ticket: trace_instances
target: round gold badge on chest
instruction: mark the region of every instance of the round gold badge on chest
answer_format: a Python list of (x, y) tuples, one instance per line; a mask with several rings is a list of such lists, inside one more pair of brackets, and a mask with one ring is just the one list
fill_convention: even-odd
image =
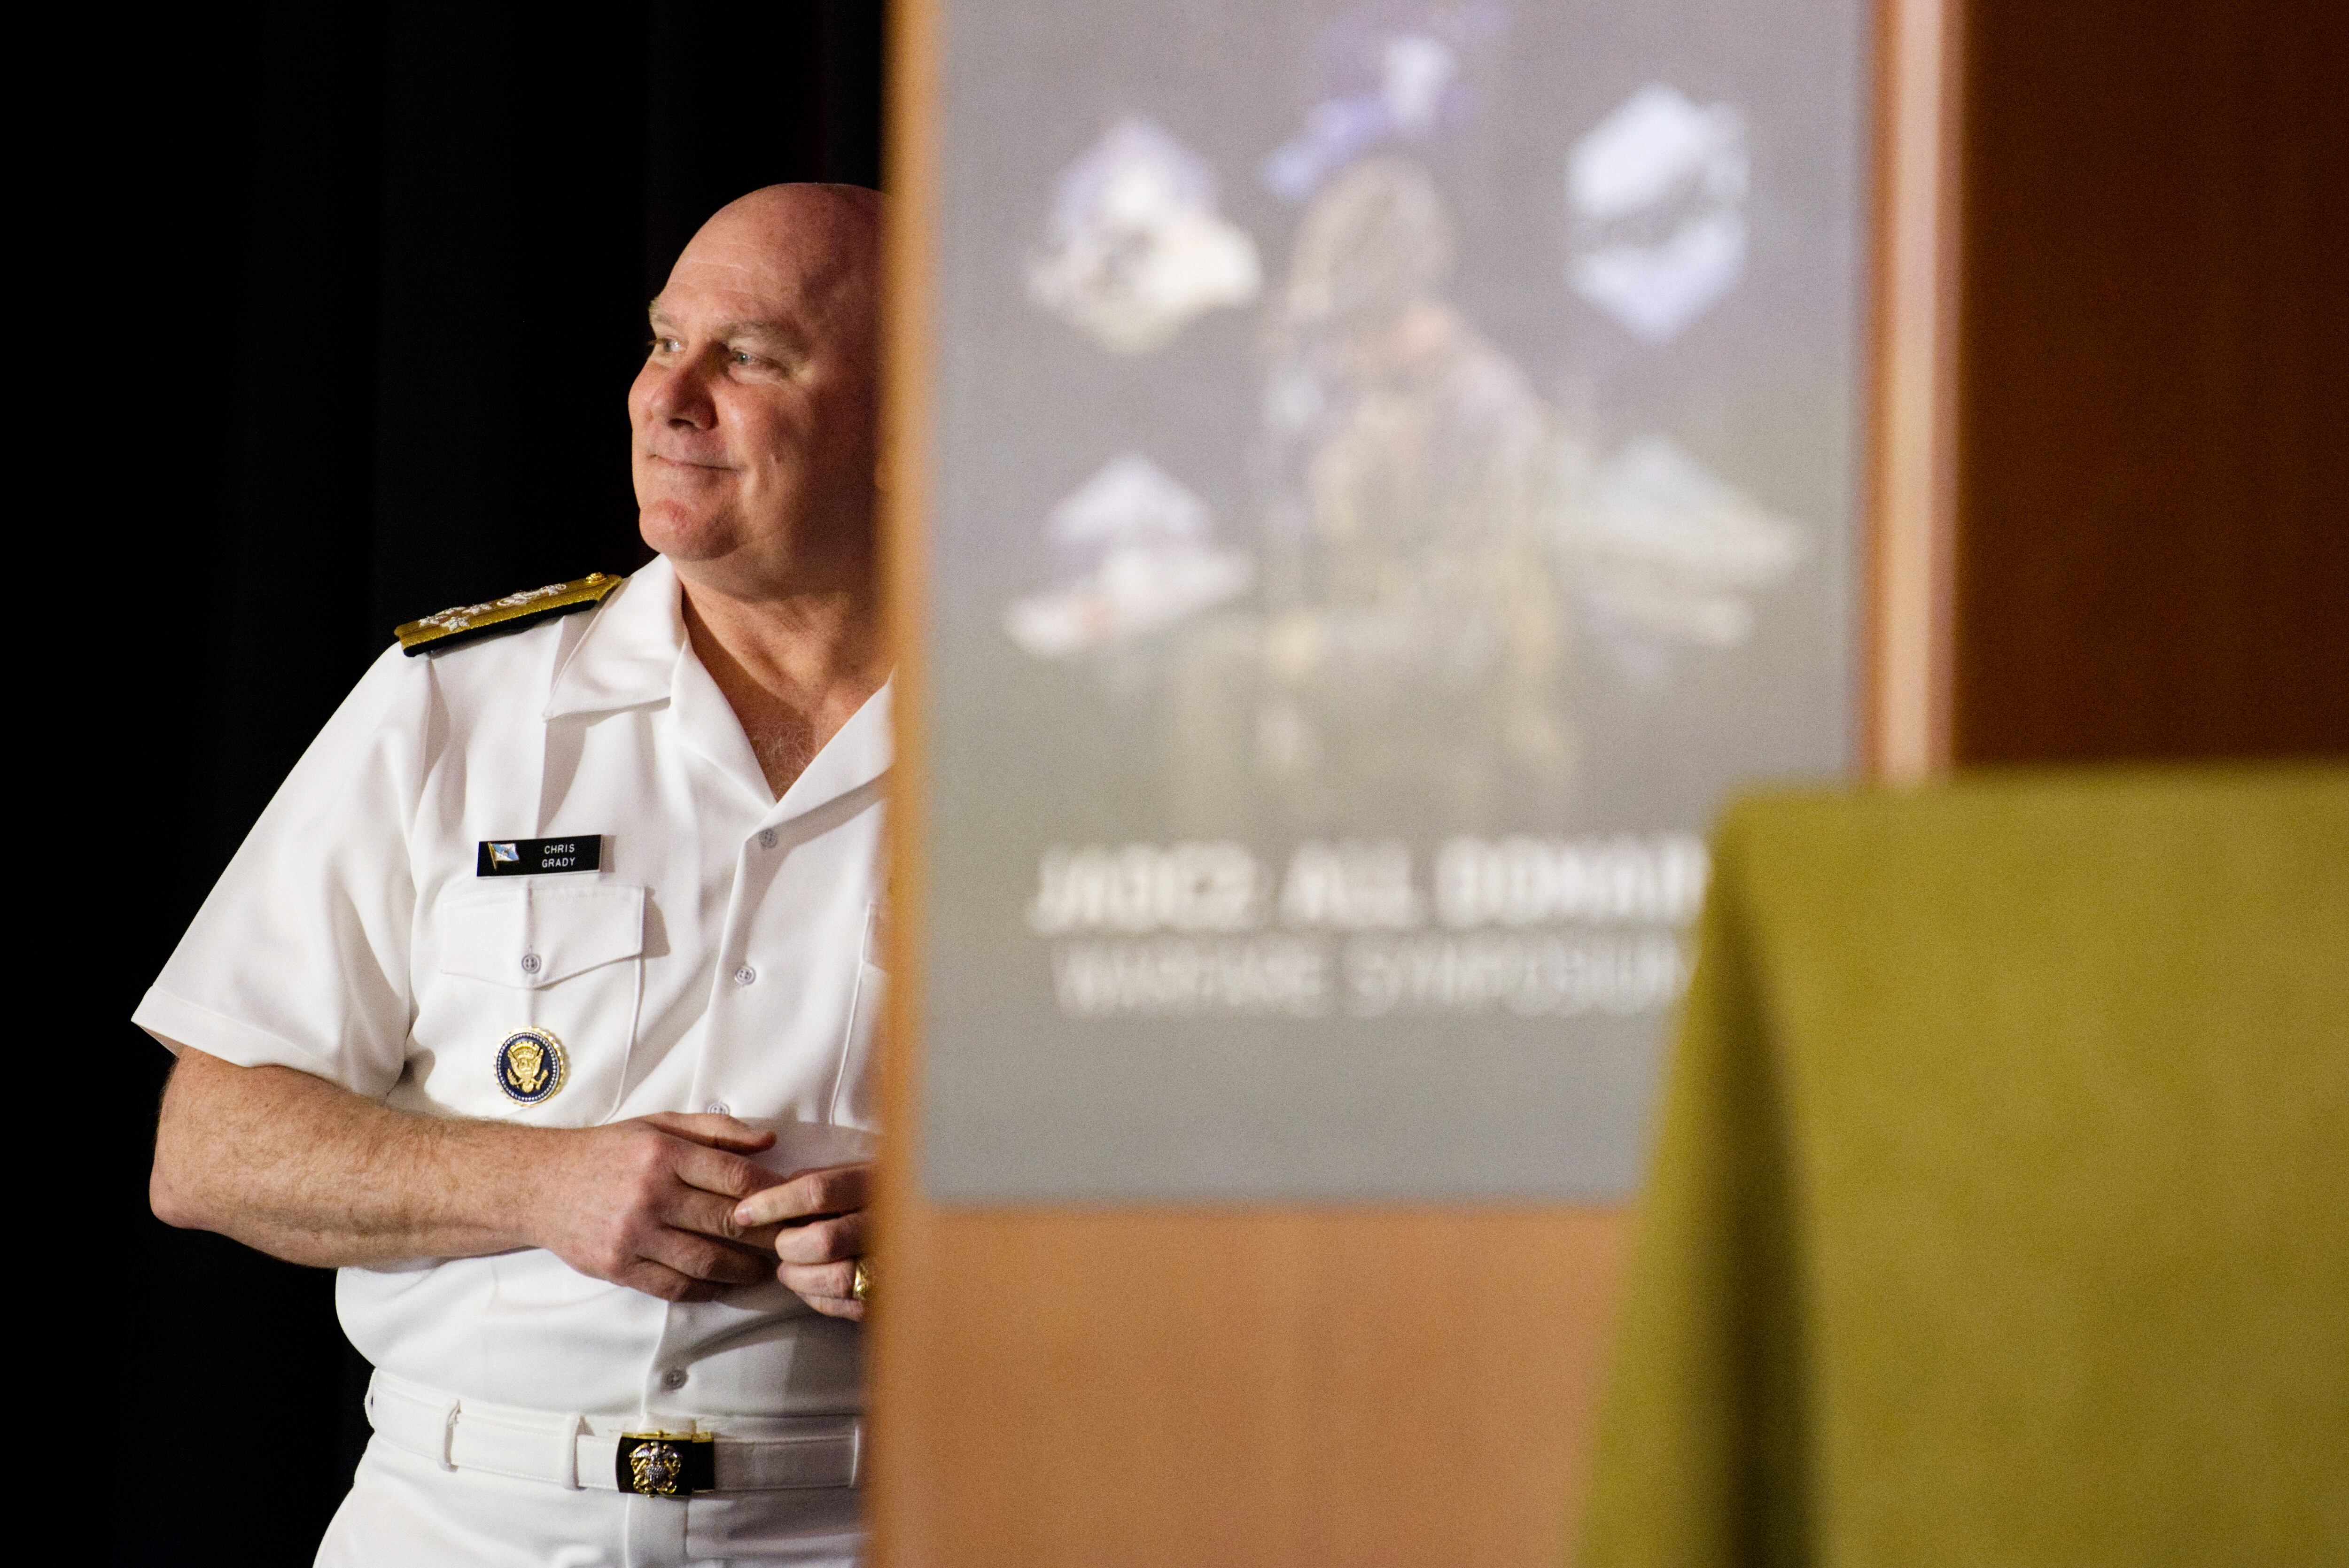
[(540, 1104), (552, 1098), (561, 1088), (566, 1076), (567, 1061), (563, 1047), (552, 1032), (540, 1026), (515, 1031), (502, 1041), (495, 1054), (494, 1068), (499, 1088), (510, 1099), (526, 1106)]

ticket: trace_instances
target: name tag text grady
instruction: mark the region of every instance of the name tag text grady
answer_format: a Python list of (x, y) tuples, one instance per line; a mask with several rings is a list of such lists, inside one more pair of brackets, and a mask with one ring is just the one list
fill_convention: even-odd
[(553, 839), (480, 841), (477, 851), (476, 875), (481, 877), (527, 875), (599, 871), (603, 834)]

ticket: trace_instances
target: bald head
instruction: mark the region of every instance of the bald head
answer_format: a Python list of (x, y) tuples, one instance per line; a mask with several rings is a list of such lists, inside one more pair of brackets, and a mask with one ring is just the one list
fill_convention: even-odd
[(871, 566), (881, 204), (876, 192), (843, 185), (791, 184), (757, 190), (720, 209), (688, 242), (651, 308), (652, 349), (629, 394), (633, 465), (643, 536), (689, 580), (743, 599), (785, 595)]
[(663, 297), (686, 275), (764, 270), (807, 302), (829, 308), (837, 304), (860, 312), (869, 328), (877, 304), (881, 203), (878, 191), (843, 184), (805, 182), (768, 186), (732, 201), (707, 221), (679, 256)]

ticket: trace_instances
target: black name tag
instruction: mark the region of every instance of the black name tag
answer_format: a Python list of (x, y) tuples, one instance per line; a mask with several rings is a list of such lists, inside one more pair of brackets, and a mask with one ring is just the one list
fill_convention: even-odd
[(597, 871), (600, 867), (602, 835), (584, 835), (566, 838), (529, 841), (481, 841), (477, 852), (477, 876), (486, 877)]

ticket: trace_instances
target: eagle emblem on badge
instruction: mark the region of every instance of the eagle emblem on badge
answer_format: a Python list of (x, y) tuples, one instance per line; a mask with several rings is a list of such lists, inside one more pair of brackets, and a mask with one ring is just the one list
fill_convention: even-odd
[(494, 1066), (499, 1088), (510, 1099), (525, 1106), (540, 1104), (553, 1097), (563, 1087), (568, 1063), (562, 1045), (551, 1031), (537, 1026), (516, 1031), (502, 1039), (495, 1054)]

